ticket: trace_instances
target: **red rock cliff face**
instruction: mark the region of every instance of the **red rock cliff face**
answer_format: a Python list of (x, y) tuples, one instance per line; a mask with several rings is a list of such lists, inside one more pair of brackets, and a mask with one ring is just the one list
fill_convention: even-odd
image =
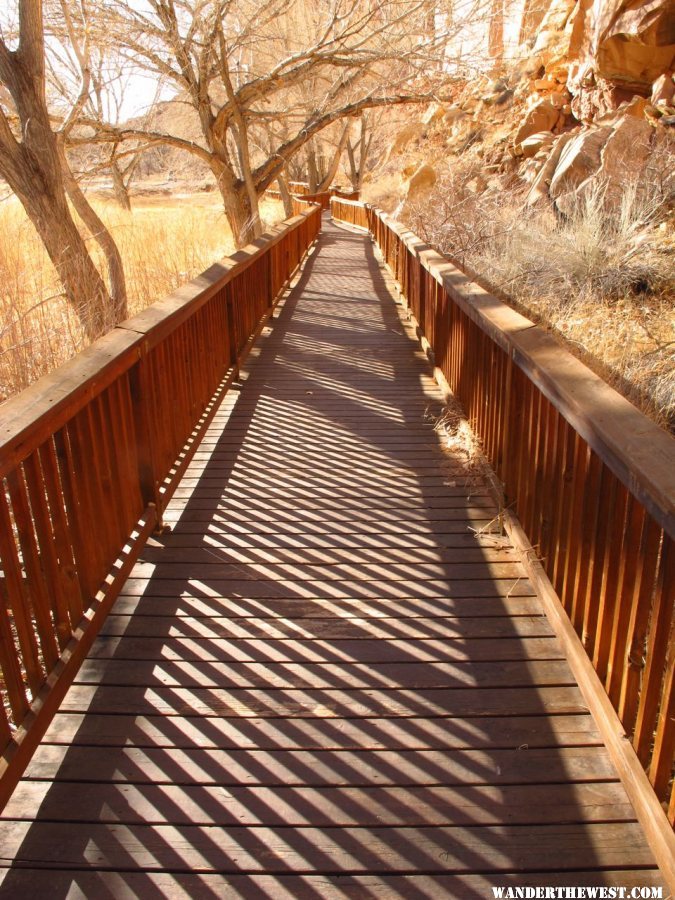
[[(408, 125), (394, 141), (384, 163), (391, 169), (399, 162), (401, 179), (399, 212), (404, 215), (407, 201), (420, 202), (415, 179), (409, 177), (421, 167), (480, 169), (480, 175), (467, 182), (472, 193), (526, 187), (529, 205), (548, 201), (562, 214), (570, 214), (583, 201), (601, 192), (607, 204), (617, 205), (629, 185), (663, 185), (664, 195), (675, 187), (675, 0), (491, 0), (489, 30), (485, 21), (467, 23), (448, 53), (448, 71), (467, 47), (474, 65), (451, 105), (435, 103), (421, 120)], [(469, 9), (471, 0), (454, 0), (464, 9)]]
[(650, 96), (654, 82), (663, 74), (672, 71), (675, 60), (675, 0), (579, 0), (569, 22), (569, 43), (566, 54), (570, 66), (568, 86), (573, 97), (573, 110), (578, 120), (588, 121), (612, 109), (635, 94)]

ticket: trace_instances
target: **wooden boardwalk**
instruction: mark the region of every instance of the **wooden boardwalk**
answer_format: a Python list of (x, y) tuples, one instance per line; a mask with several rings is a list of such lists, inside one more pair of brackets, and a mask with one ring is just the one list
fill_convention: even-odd
[(368, 239), (327, 225), (316, 251), (237, 388), (225, 400), (165, 516), (171, 531), (151, 540), (0, 822), (0, 895), (10, 897), (489, 898), (492, 885), (661, 885), (650, 852), (553, 633), (513, 548), (499, 535), (479, 534), (497, 512), (484, 484), (461, 455), (442, 448), (433, 423), (443, 410), (443, 396), (409, 327), (401, 319)]

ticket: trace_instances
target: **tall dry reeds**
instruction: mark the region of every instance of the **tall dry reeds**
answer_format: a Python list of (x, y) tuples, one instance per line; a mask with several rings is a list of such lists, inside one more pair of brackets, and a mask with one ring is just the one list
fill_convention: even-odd
[[(40, 241), (18, 202), (10, 196), (0, 203), (0, 401), (21, 390), (83, 349), (87, 342), (79, 322), (64, 298), (56, 273)], [(234, 244), (218, 197), (200, 194), (193, 196), (135, 198), (133, 212), (127, 213), (111, 201), (95, 200), (94, 205), (116, 240), (123, 259), (129, 298), (129, 312), (133, 315), (176, 288), (223, 256), (233, 252)], [(260, 211), (269, 225), (284, 217), (281, 204), (264, 201)], [(103, 265), (92, 240), (92, 254)]]

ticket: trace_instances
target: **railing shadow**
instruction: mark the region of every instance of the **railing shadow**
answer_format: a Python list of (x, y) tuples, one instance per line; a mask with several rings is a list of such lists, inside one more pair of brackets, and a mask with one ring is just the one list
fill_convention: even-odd
[[(486, 897), (497, 884), (600, 884), (631, 883), (628, 870), (650, 866), (628, 805), (562, 654), (514, 551), (490, 527), (495, 504), (463, 459), (442, 450), (431, 419), (443, 409), (422, 355), (403, 326), (367, 238), (329, 229), (257, 356), (239, 394), (226, 399), (165, 516), (172, 532), (151, 540), (6, 814), (15, 816), (21, 802), (40, 804), (36, 823), (24, 827), (12, 873), (6, 874), (0, 894), (19, 897), (28, 868), (53, 898), (71, 896), (214, 897)], [(366, 283), (381, 301), (364, 307)]]

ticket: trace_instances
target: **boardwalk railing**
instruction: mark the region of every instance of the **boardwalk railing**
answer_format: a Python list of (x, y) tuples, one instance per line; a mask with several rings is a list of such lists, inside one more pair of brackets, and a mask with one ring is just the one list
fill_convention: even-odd
[(675, 794), (672, 779), (675, 732), (673, 611), (675, 590), (675, 441), (543, 331), (476, 284), (452, 264), (382, 212), (360, 203), (332, 199), (332, 218), (369, 230), (398, 284), (435, 361), (480, 438), (485, 453), (503, 485), (506, 506), (513, 508), (589, 657), (648, 777), (672, 824), (675, 820)]
[[(297, 182), (291, 182), (289, 186), (291, 193), (291, 199), (295, 215), (301, 209), (307, 208), (299, 206), (304, 202), (318, 204), (322, 210), (329, 210), (332, 198), (336, 198), (354, 201), (358, 201), (359, 195), (359, 191), (344, 191), (336, 187), (331, 187), (326, 191), (310, 194), (308, 186)], [(265, 193), (267, 197), (278, 200), (282, 199), (280, 192), (269, 188)]]
[(0, 427), (0, 695), (0, 809), (4, 805), (56, 709), (148, 534), (161, 523), (162, 513), (208, 421), (237, 372), (238, 365), (320, 230), (320, 208), (304, 206), (304, 212), (223, 261), (161, 301), (119, 326), (67, 364), (3, 406)]

